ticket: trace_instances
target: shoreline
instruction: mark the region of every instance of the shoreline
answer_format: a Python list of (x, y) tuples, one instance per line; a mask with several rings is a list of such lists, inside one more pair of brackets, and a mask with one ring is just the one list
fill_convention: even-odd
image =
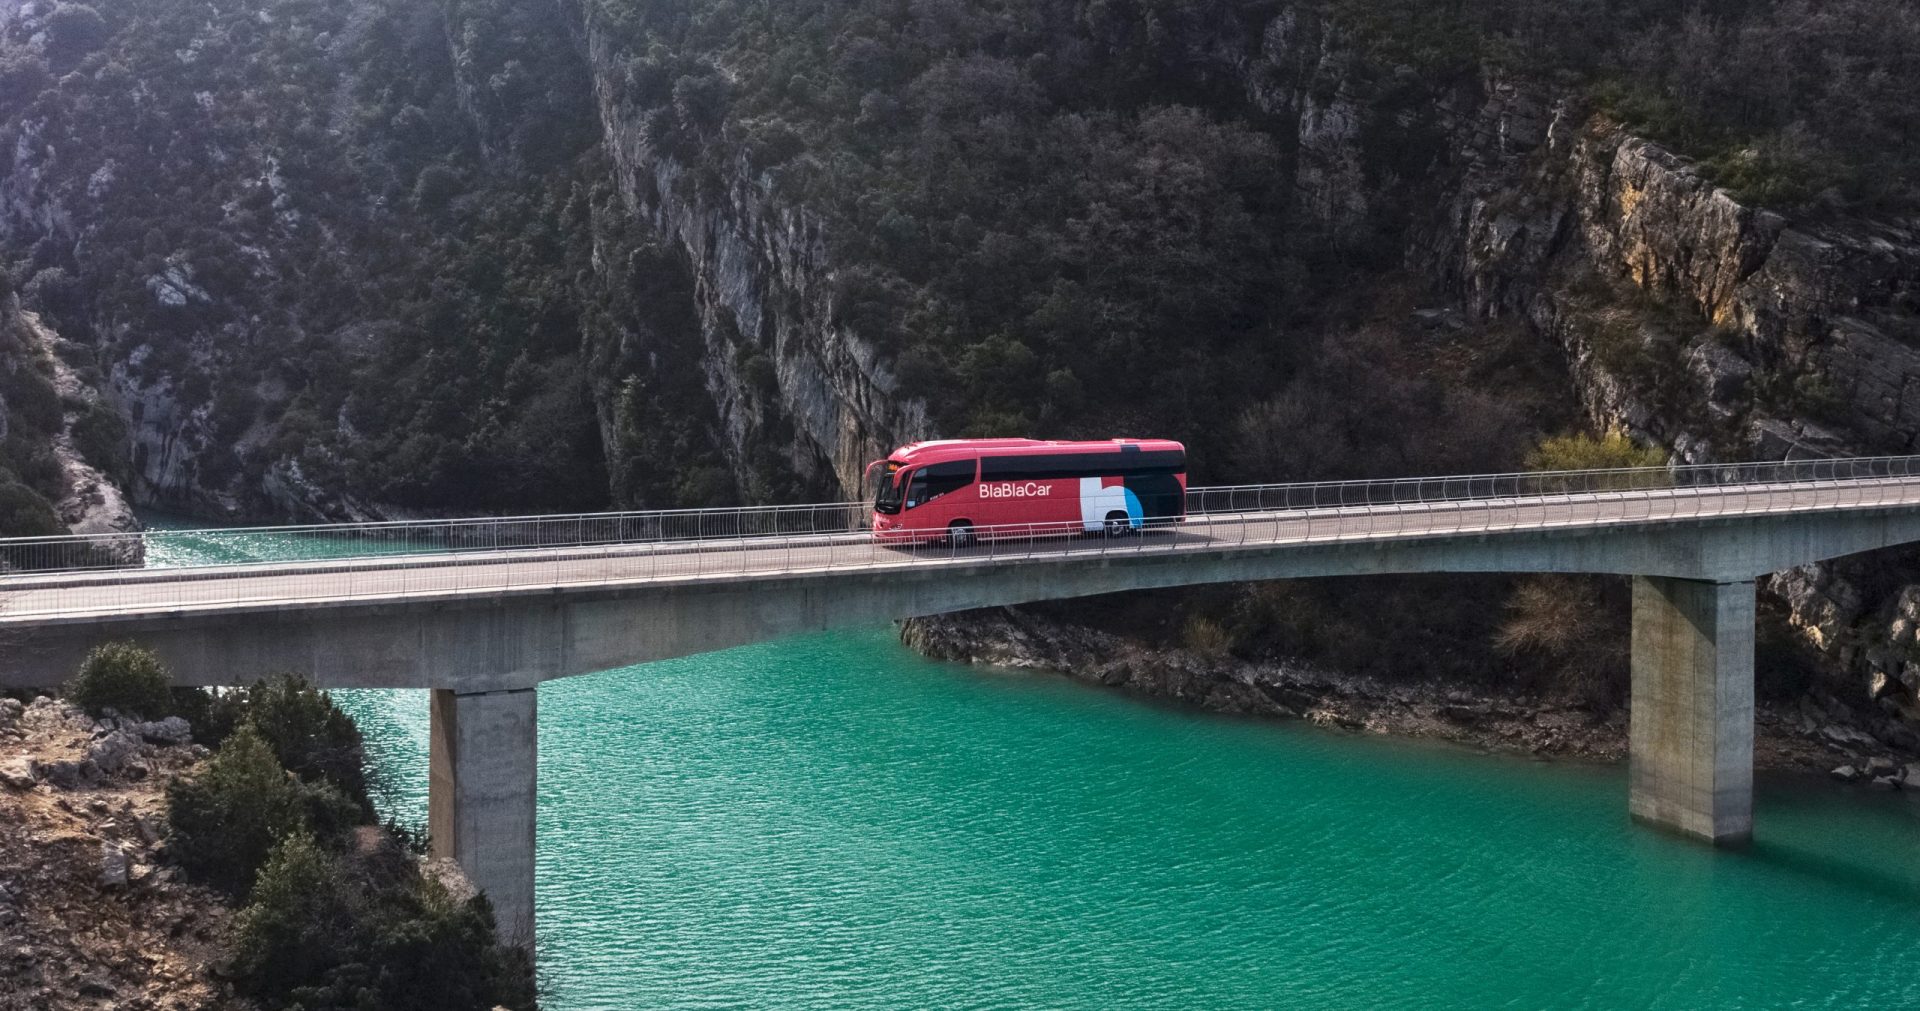
[[(1482, 752), (1613, 765), (1628, 758), (1628, 714), (1624, 707), (1604, 711), (1551, 698), (1496, 693), (1483, 686), (1416, 680), (1397, 682), (1347, 675), (1298, 662), (1263, 662), (1203, 657), (1185, 649), (1151, 647), (1108, 632), (1069, 624), (1008, 607), (912, 619), (900, 625), (899, 637), (906, 646), (932, 659), (1051, 673), (1148, 699), (1225, 715), (1298, 720), (1354, 733), (1442, 741)], [(1756, 773), (1788, 773), (1920, 792), (1920, 757), (1881, 742), (1847, 720), (1806, 698), (1797, 706), (1755, 704), (1754, 766)]]

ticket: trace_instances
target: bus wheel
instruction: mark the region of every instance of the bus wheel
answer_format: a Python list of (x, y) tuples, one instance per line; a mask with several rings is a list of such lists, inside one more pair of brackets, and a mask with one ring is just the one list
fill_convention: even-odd
[(1110, 537), (1119, 537), (1131, 530), (1128, 515), (1124, 512), (1115, 511), (1108, 514), (1105, 519), (1105, 534)]
[(975, 532), (971, 523), (965, 520), (955, 520), (949, 526), (949, 543), (956, 548), (966, 548), (975, 542)]

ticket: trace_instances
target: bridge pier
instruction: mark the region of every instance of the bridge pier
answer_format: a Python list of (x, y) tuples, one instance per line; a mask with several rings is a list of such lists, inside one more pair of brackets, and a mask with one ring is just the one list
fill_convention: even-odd
[(1725, 582), (1634, 576), (1632, 594), (1630, 752), (1630, 812), (1638, 820), (1718, 844), (1742, 843), (1751, 837), (1752, 809), (1755, 584), (1751, 581)]
[(491, 900), (500, 938), (532, 951), (534, 943), (534, 865), (537, 786), (537, 692), (531, 688), (467, 693), (438, 688), (431, 692), (429, 830), (433, 857), (451, 857)]

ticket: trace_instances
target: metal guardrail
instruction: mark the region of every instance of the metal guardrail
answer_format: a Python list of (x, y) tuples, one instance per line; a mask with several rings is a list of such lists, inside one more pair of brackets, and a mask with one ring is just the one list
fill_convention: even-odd
[(1390, 505), (1538, 497), (1546, 495), (1745, 485), (1816, 483), (1920, 476), (1920, 456), (1884, 456), (1747, 463), (1710, 464), (1639, 468), (1517, 472), (1493, 474), (1190, 488), (1187, 499), (1189, 514), (1242, 512), (1345, 506)]
[[(42, 562), (0, 574), (0, 617), (296, 599), (350, 598), (918, 564), (1227, 548), (1247, 545), (1391, 538), (1909, 504), (1920, 505), (1920, 456), (1778, 463), (1466, 476), (1191, 489), (1188, 519), (1138, 535), (1085, 537), (1082, 524), (1018, 524), (975, 528), (973, 538), (912, 543), (879, 538), (862, 529), (869, 512), (864, 502), (807, 506), (206, 530), (0, 540), (0, 556)], [(98, 553), (137, 539), (148, 565), (101, 564)], [(191, 549), (194, 559), (167, 564)]]
[(272, 564), (343, 559), (487, 552), (515, 549), (581, 547), (839, 532), (861, 529), (872, 511), (867, 503), (829, 503), (812, 505), (386, 521), (381, 522), (142, 531), (129, 533), (0, 539), (0, 588), (8, 576), (26, 572), (63, 572)]

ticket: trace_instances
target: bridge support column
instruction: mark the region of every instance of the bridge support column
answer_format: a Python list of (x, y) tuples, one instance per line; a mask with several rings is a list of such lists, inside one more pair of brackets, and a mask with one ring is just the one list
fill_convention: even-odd
[(1630, 811), (1635, 819), (1719, 844), (1744, 843), (1751, 835), (1752, 807), (1755, 586), (1751, 581), (1725, 583), (1635, 576), (1632, 595), (1630, 753)]
[(430, 760), (429, 831), (433, 856), (452, 858), (491, 901), (501, 939), (532, 951), (534, 940), (534, 894), (537, 761), (536, 690), (530, 689), (465, 693), (441, 689), (432, 690), (430, 718)]

